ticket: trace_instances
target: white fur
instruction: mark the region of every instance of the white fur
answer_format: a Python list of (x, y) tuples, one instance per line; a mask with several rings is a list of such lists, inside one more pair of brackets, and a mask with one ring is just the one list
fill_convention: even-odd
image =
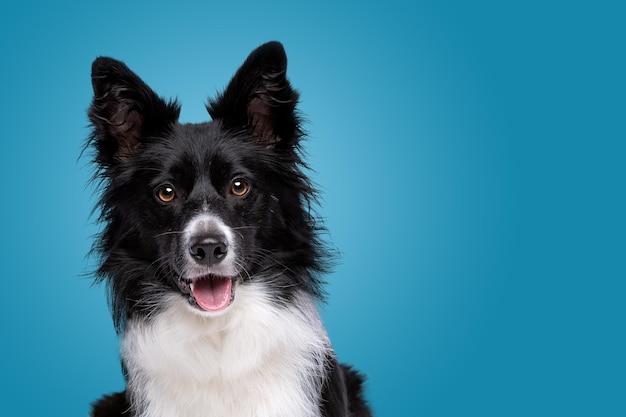
[(312, 297), (300, 293), (295, 303), (287, 308), (278, 307), (270, 302), (269, 296), (263, 285), (257, 284), (238, 285), (234, 303), (218, 316), (202, 314), (191, 307), (183, 297), (174, 294), (166, 300), (167, 308), (149, 321), (129, 321), (123, 338), (121, 351), (129, 372), (128, 388), (132, 394), (133, 406), (142, 417), (318, 417), (322, 377), (326, 373), (325, 358), (331, 348)]

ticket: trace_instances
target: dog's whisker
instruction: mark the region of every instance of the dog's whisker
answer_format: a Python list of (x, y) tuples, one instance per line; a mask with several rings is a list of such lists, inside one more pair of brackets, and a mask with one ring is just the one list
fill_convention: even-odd
[(168, 232), (164, 232), (156, 234), (155, 237), (156, 238), (169, 235), (183, 234), (185, 232), (183, 231), (166, 231)]

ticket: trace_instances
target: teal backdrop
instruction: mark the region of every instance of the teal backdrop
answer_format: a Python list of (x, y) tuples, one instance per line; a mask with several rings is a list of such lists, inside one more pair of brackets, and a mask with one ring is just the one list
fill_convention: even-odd
[(123, 389), (116, 339), (102, 286), (91, 286), (92, 259), (87, 256), (97, 226), (90, 214), (95, 201), (87, 158), (79, 158), (88, 131), (86, 113), (91, 98), (90, 65), (95, 56), (106, 55), (123, 60), (163, 97), (178, 97), (183, 104), (181, 121), (197, 122), (209, 119), (203, 106), (207, 98), (223, 88), (250, 51), (267, 40), (282, 40), (289, 56), (289, 78), (302, 94), (301, 110), (307, 117), (309, 162), (323, 199), (319, 209), (329, 229), (328, 240), (342, 252), (341, 260), (328, 279), (328, 302), (320, 308), (338, 356), (368, 374), (367, 393), (377, 416), (626, 416), (626, 189), (626, 11), (623, 1), (474, 1), (297, 2), (27, 1), (6, 3), (0, 15), (1, 175), (2, 296), (0, 320), (2, 334), (0, 412), (3, 416), (86, 416), (91, 402), (104, 393)]

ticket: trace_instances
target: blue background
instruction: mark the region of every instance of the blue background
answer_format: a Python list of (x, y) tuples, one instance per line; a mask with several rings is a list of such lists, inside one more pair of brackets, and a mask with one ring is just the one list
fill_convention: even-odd
[(320, 210), (331, 232), (330, 239), (342, 252), (341, 262), (329, 278), (329, 302), (322, 312), (339, 357), (368, 374), (368, 395), (378, 417), (403, 415), (430, 416), (626, 415), (626, 230), (625, 219), (626, 14), (622, 2), (530, 1), (502, 2), (273, 2), (22, 2), (4, 6), (0, 19), (2, 73), (0, 77), (2, 134), (0, 161), (2, 200), (2, 297), (0, 317), (2, 335), (0, 407), (3, 415), (85, 416), (90, 402), (104, 393), (123, 388), (115, 337), (102, 287), (92, 286), (88, 273), (94, 263), (86, 255), (97, 228), (89, 214), (94, 203), (86, 158), (78, 159), (87, 131), (86, 110), (91, 99), (90, 64), (98, 54), (122, 59), (162, 96), (180, 98), (183, 122), (207, 121), (203, 106), (207, 97), (222, 89), (252, 48), (270, 39), (282, 40), (288, 52), (290, 81), (302, 92), (302, 109), (309, 121), (308, 157), (324, 199)]

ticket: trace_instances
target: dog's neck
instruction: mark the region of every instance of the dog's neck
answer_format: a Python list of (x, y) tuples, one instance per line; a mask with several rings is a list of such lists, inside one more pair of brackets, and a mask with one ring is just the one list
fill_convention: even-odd
[(172, 295), (166, 300), (167, 305), (160, 313), (148, 319), (131, 319), (127, 324), (122, 343), (122, 356), (128, 372), (128, 392), (138, 417), (252, 417), (269, 416), (316, 417), (320, 415), (320, 397), (328, 359), (333, 353), (312, 297), (301, 293), (289, 308), (275, 306), (262, 286), (246, 284), (239, 287), (235, 303), (219, 316), (205, 317), (195, 312), (182, 297)]

